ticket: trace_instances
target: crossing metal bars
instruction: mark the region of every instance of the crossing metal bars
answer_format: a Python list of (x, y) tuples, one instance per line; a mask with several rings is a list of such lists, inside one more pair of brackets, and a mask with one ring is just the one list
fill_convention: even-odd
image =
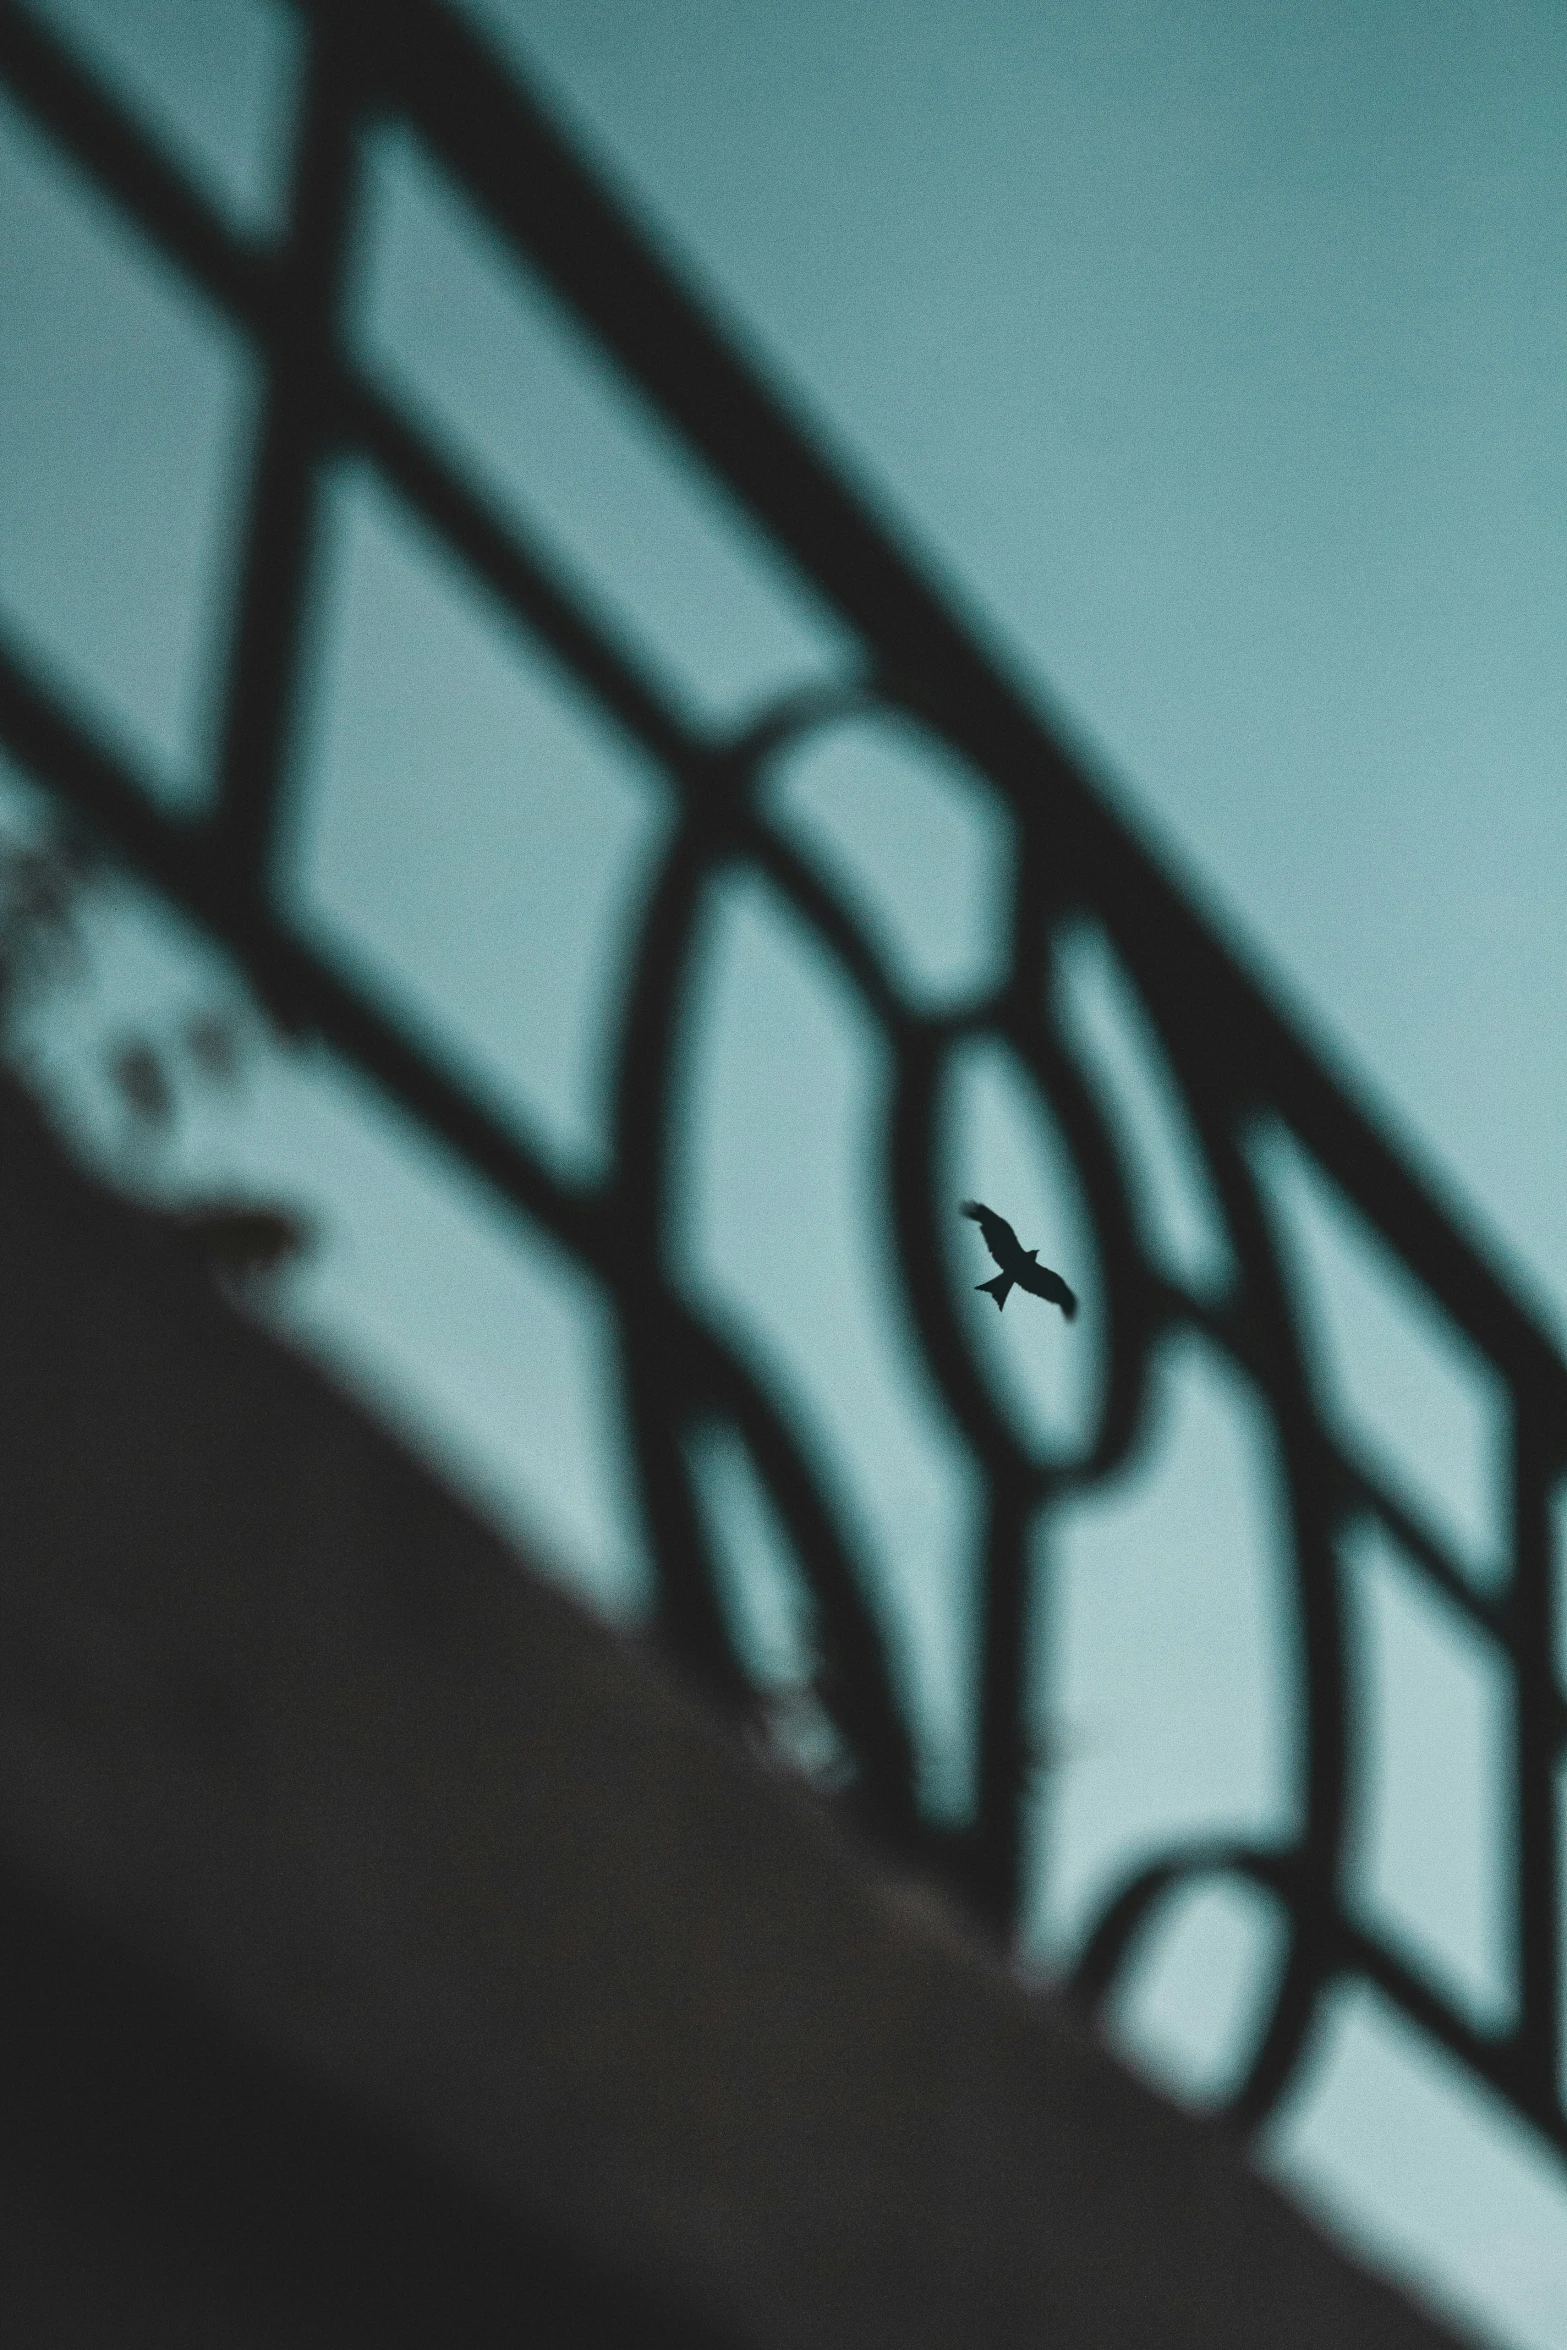
[[(1194, 1881), (1230, 1874), (1268, 1891), (1288, 1921), (1287, 1952), (1229, 2113), (1245, 2129), (1267, 2116), (1297, 2071), (1331, 1985), (1363, 1978), (1567, 2152), (1562, 2092), (1558, 1783), (1567, 1718), (1557, 1672), (1551, 1505), (1567, 1456), (1567, 1371), (1554, 1347), (1435, 1196), (1128, 832), (1072, 758), (594, 179), (520, 82), (438, 0), (313, 0), (301, 9), (305, 60), (287, 225), (270, 241), (230, 227), (127, 112), (16, 0), (0, 0), (0, 74), (12, 97), (248, 341), (264, 372), (265, 403), (251, 460), (211, 813), (181, 817), (0, 637), (0, 741), (14, 761), (231, 951), (284, 1024), (353, 1063), (509, 1202), (594, 1272), (618, 1313), (625, 1424), (658, 1573), (663, 1635), (690, 1668), (736, 1707), (755, 1704), (717, 1590), (682, 1439), (697, 1421), (731, 1426), (769, 1489), (812, 1589), (825, 1701), (854, 1764), (858, 1814), (907, 1856), (941, 1872), (1002, 1936), (1016, 1923), (1028, 1761), (1022, 1687), (1031, 1528), (1120, 1467), (1144, 1440), (1154, 1352), (1183, 1328), (1224, 1352), (1263, 1403), (1272, 1425), (1299, 1640), (1298, 1832), (1284, 1841), (1173, 1849), (1120, 1890), (1085, 1946), (1078, 1987), (1103, 2003), (1160, 1905)], [(565, 1182), (504, 1112), (287, 914), (277, 858), (326, 466), (351, 452), (368, 461), (526, 633), (670, 780), (682, 809), (633, 947), (616, 1063), (613, 1165), (601, 1182)], [(696, 978), (693, 931), (716, 875), (751, 866), (787, 897), (886, 1038), (897, 1074), (884, 1177), (897, 1263), (928, 1364), (984, 1484), (978, 1791), (971, 1824), (942, 1830), (920, 1814), (910, 1728), (857, 1561), (808, 1448), (729, 1334), (711, 1327), (669, 1274), (673, 1050)], [(780, 702), (728, 740), (695, 731), (517, 525), (476, 490), (429, 430), (356, 365), (339, 328), (368, 127), (404, 122), (835, 615), (859, 656), (853, 684)], [(1344, 1542), (1366, 1523), (1381, 1525), (1419, 1578), (1504, 1662), (1511, 1693), (1511, 2016), (1484, 2031), (1346, 1899), (1348, 1841), (1365, 1737), (1348, 1686)], [(1352, 1452), (1325, 1406), (1294, 1304), (1287, 1254), (1247, 1146), (1262, 1118), (1291, 1133), (1496, 1374), (1511, 1423), (1506, 1575), (1480, 1590), (1388, 1474)], [(1095, 1229), (1110, 1334), (1102, 1407), (1082, 1458), (1035, 1458), (1001, 1416), (975, 1365), (944, 1274), (938, 1098), (952, 1051), (975, 1036), (1004, 1040), (1053, 1108), (1076, 1161)], [(783, 750), (850, 711), (902, 711), (985, 775), (1009, 806), (1018, 848), (1002, 980), (980, 1005), (937, 1018), (904, 1000), (861, 921), (767, 822), (758, 787)], [(1100, 924), (1134, 981), (1180, 1086), (1236, 1268), (1222, 1296), (1195, 1296), (1159, 1270), (1140, 1228), (1124, 1154), (1048, 998), (1050, 941), (1084, 913)]]

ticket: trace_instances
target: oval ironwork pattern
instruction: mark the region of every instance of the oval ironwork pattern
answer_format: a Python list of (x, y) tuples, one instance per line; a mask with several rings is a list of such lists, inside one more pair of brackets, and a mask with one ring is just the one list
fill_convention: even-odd
[[(1562, 2094), (1557, 1791), (1567, 1716), (1557, 1676), (1551, 1506), (1567, 1460), (1567, 1369), (1440, 1200), (1163, 876), (1036, 712), (986, 656), (591, 176), (510, 71), (435, 0), (310, 0), (290, 213), (270, 241), (223, 219), (127, 112), (14, 0), (0, 0), (0, 77), (16, 101), (250, 343), (267, 386), (236, 585), (212, 812), (178, 814), (0, 637), (0, 744), (230, 951), (283, 1025), (353, 1062), (600, 1281), (616, 1312), (624, 1423), (657, 1570), (660, 1633), (688, 1668), (744, 1720), (764, 1706), (727, 1617), (690, 1460), (693, 1432), (718, 1426), (743, 1448), (808, 1586), (815, 1692), (849, 1766), (841, 1801), (908, 1863), (939, 1873), (1002, 1938), (1017, 1931), (1033, 1763), (1023, 1675), (1037, 1531), (1120, 1473), (1148, 1441), (1155, 1362), (1181, 1334), (1219, 1352), (1265, 1413), (1296, 1638), (1295, 1830), (1271, 1842), (1220, 1837), (1163, 1851), (1112, 1894), (1081, 1947), (1077, 1991), (1102, 2007), (1165, 1904), (1197, 1881), (1232, 1875), (1268, 1893), (1288, 1924), (1270, 1998), (1226, 2110), (1253, 2129), (1296, 2077), (1330, 1984), (1364, 1977), (1567, 2152)], [(277, 876), (325, 473), (349, 454), (366, 463), (524, 632), (669, 781), (679, 806), (631, 951), (615, 1065), (612, 1167), (599, 1181), (571, 1183), (489, 1097), (288, 916)], [(756, 1338), (685, 1294), (672, 1255), (681, 1043), (701, 986), (700, 930), (715, 891), (738, 872), (758, 874), (791, 910), (881, 1038), (895, 1073), (875, 1170), (909, 1329), (978, 1479), (975, 1801), (958, 1826), (921, 1807), (915, 1734), (829, 1465), (808, 1440)], [(348, 356), (342, 308), (371, 128), (401, 122), (831, 611), (850, 650), (848, 682), (783, 697), (726, 740), (698, 730), (555, 559), (476, 487), (433, 429)], [(1367, 1518), (1507, 1667), (1514, 1692), (1512, 2018), (1486, 2034), (1350, 1905), (1346, 1880), (1360, 1741), (1350, 1699), (1344, 1543)], [(1254, 1138), (1270, 1121), (1291, 1133), (1496, 1373), (1511, 1422), (1506, 1575), (1479, 1590), (1395, 1479), (1344, 1435), (1301, 1327), (1290, 1238), (1258, 1173)], [(951, 1288), (949, 1102), (956, 1057), (977, 1043), (1003, 1050), (1065, 1139), (1091, 1228), (1105, 1357), (1085, 1439), (1073, 1450), (1032, 1442), (1000, 1403)], [(1011, 879), (991, 981), (968, 1001), (932, 1008), (901, 983), (862, 904), (814, 862), (768, 808), (778, 763), (840, 723), (894, 720), (983, 780), (1010, 825)], [(1172, 1275), (1137, 1210), (1137, 1174), (1054, 982), (1060, 940), (1089, 920), (1125, 971), (1175, 1081), (1227, 1247), (1228, 1274), (1209, 1288)]]

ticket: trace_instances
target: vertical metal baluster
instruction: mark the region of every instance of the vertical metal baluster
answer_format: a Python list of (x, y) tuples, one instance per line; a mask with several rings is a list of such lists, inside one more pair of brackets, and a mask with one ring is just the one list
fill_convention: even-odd
[(1554, 1573), (1550, 1499), (1559, 1464), (1559, 1431), (1553, 1437), (1530, 1398), (1516, 1395), (1512, 1469), (1513, 1575), (1510, 1615), (1517, 1695), (1515, 1722), (1515, 1911), (1520, 2009), (1515, 2043), (1521, 2098), (1543, 2119), (1561, 2114), (1560, 1854), (1558, 1837), (1556, 1780), (1559, 1745)]
[(268, 376), (243, 544), (219, 763), (219, 800), (212, 823), (223, 885), (244, 899), (264, 900), (270, 882), (298, 693), (301, 649), (318, 519), (320, 465), (333, 429), (331, 391), (340, 296), (357, 180), (356, 99), (351, 26), (334, 18), (309, 20), (307, 61), (289, 218), (266, 354)]

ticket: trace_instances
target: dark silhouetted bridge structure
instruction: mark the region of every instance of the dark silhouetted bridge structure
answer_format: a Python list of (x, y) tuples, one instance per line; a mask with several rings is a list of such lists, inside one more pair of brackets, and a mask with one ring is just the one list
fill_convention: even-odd
[[(1172, 1848), (1120, 1889), (1087, 1941), (1076, 1989), (1091, 2010), (1104, 2002), (1159, 1905), (1196, 1880), (1231, 1874), (1267, 1891), (1287, 1919), (1287, 1954), (1226, 2118), (1246, 2132), (1270, 2113), (1300, 2065), (1328, 1990), (1363, 1978), (1563, 2151), (1558, 1775), (1567, 1721), (1557, 1677), (1550, 1511), (1567, 1458), (1567, 1367), (1440, 1197), (1165, 875), (1064, 745), (592, 175), (519, 80), (435, 0), (303, 6), (306, 58), (287, 222), (272, 240), (235, 229), (119, 104), (24, 8), (0, 0), (0, 74), (9, 93), (249, 343), (265, 380), (237, 562), (215, 789), (207, 810), (176, 814), (13, 645), (0, 640), (0, 743), (16, 764), (234, 956), (283, 1029), (349, 1062), (597, 1279), (616, 1312), (624, 1431), (657, 1570), (660, 1639), (731, 1716), (759, 1703), (725, 1614), (684, 1447), (695, 1425), (732, 1428), (767, 1487), (811, 1587), (826, 1703), (854, 1773), (842, 1803), (898, 1869), (936, 1880), (1003, 1943), (1018, 1918), (1029, 1750), (1023, 1693), (1030, 1530), (1052, 1509), (1108, 1480), (1144, 1443), (1155, 1354), (1186, 1329), (1231, 1361), (1270, 1419), (1299, 1640), (1298, 1831), (1284, 1840)], [(615, 1058), (612, 1160), (601, 1179), (568, 1181), (514, 1117), (289, 912), (279, 875), (325, 474), (346, 455), (366, 461), (543, 653), (668, 779), (680, 807), (628, 958)], [(982, 1481), (977, 1803), (961, 1829), (921, 1813), (911, 1730), (854, 1552), (809, 1448), (731, 1330), (715, 1326), (670, 1271), (677, 1041), (702, 975), (693, 940), (717, 880), (760, 871), (793, 907), (887, 1043), (896, 1075), (883, 1169), (894, 1256), (928, 1367)], [(695, 728), (571, 577), (471, 480), (434, 430), (350, 357), (342, 310), (368, 130), (402, 121), (835, 617), (854, 651), (847, 682), (782, 698), (726, 737)], [(1486, 2031), (1346, 1901), (1346, 1854), (1363, 1731), (1350, 1699), (1342, 1547), (1351, 1528), (1379, 1524), (1417, 1575), (1504, 1662), (1511, 1702), (1509, 1931), (1514, 2003), (1504, 2024)], [(1388, 1468), (1351, 1448), (1325, 1403), (1291, 1284), (1289, 1241), (1257, 1175), (1251, 1143), (1262, 1124), (1286, 1130), (1495, 1374), (1508, 1418), (1503, 1575), (1480, 1589)], [(1076, 1458), (1032, 1453), (1000, 1414), (974, 1362), (944, 1266), (954, 1202), (938, 1128), (951, 1055), (977, 1037), (1004, 1042), (1060, 1122), (1091, 1214), (1107, 1316), (1107, 1365), (1094, 1427)], [(762, 787), (783, 753), (849, 713), (891, 711), (985, 777), (1006, 806), (1016, 851), (999, 978), (979, 1002), (934, 1014), (904, 993), (861, 917), (769, 819)], [(1135, 1179), (1046, 984), (1053, 940), (1086, 915), (1114, 945), (1174, 1072), (1229, 1244), (1233, 1275), (1212, 1295), (1177, 1282), (1150, 1252), (1135, 1207)]]

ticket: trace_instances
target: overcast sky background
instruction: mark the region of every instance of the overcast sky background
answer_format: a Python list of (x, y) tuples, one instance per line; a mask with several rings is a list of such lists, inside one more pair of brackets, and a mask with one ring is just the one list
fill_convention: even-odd
[[(1567, 528), (1561, 409), (1567, 326), (1560, 173), (1567, 25), (1547, 6), (817, 1), (472, 0), (1007, 659), (1090, 749), (1110, 787), (1285, 988), (1559, 1327), (1567, 1297), (1562, 1020), (1567, 1007)], [(293, 859), (300, 902), (440, 1021), (573, 1169), (602, 1156), (599, 974), (670, 814), (661, 792), (478, 604), (364, 476), (334, 483)], [(233, 538), (227, 483), (254, 413), (250, 364), (0, 111), (0, 614), (175, 801), (200, 798), (210, 752), (213, 624)], [(634, 1610), (645, 1580), (599, 1392), (602, 1327), (592, 1295), (329, 1072), (268, 1065), (244, 1110), (191, 1119), (177, 1146), (191, 1180), (231, 1168), (318, 1201), (333, 1240), (293, 1302), (294, 1323), (438, 1441), (497, 1512), (544, 1534), (605, 1605)], [(823, 1425), (860, 1406), (844, 1474), (904, 1617), (921, 1718), (960, 1740), (964, 1611), (952, 1564), (973, 1496), (852, 1242), (877, 1052), (796, 938), (743, 893), (715, 925), (713, 1012), (693, 1056), (691, 1278), (749, 1313)], [(498, 491), (568, 548), (701, 717), (727, 721), (779, 686), (842, 669), (839, 639), (644, 436), (405, 141), (378, 141), (353, 311), (357, 348)], [(1064, 1563), (1058, 1701), (1084, 1742), (1064, 1771), (1039, 1948), (1064, 1948), (1105, 1870), (1148, 1839), (1215, 1822), (1263, 1831), (1288, 1819), (1269, 1523), (1243, 1394), (1187, 1356), (1169, 1371), (1163, 1469), (1080, 1524)], [(1517, 2344), (1567, 2345), (1567, 2203), (1557, 2173), (1365, 2000), (1344, 2002), (1314, 2094), (1274, 2149), (1283, 2167)], [(1372, 1556), (1354, 1565), (1377, 1672), (1383, 1791), (1364, 1897), (1382, 1903), (1482, 2015), (1497, 2008), (1496, 1675)], [(997, 812), (910, 744), (848, 734), (795, 764), (781, 805), (803, 837), (849, 865), (934, 992), (967, 985), (1006, 848)], [(294, 55), (289, 17), (258, 0), (49, 0), (48, 14), (125, 87), (238, 219), (273, 215)], [(1487, 1399), (1346, 1270), (1328, 1279), (1356, 1326), (1344, 1377), (1484, 1567)], [(1194, 2094), (1221, 2070), (1267, 1930), (1223, 1902), (1195, 1911), (1129, 2032)], [(1082, 1263), (1080, 1209), (1005, 1071), (978, 1058), (954, 1079), (964, 1182), (1000, 1188)], [(120, 928), (105, 1021), (158, 1020), (193, 982), (192, 950), (130, 912)], [(1076, 1358), (1023, 1351), (1012, 1317), (975, 1335), (1022, 1418), (1071, 1431), (1088, 1405)], [(1088, 943), (1074, 968), (1087, 1032), (1126, 1060), (1124, 1009)], [(761, 1591), (768, 1531), (721, 1446), (706, 1466)], [(789, 1650), (788, 1608), (751, 1593), (755, 1642)], [(518, 745), (549, 795), (518, 798)]]

